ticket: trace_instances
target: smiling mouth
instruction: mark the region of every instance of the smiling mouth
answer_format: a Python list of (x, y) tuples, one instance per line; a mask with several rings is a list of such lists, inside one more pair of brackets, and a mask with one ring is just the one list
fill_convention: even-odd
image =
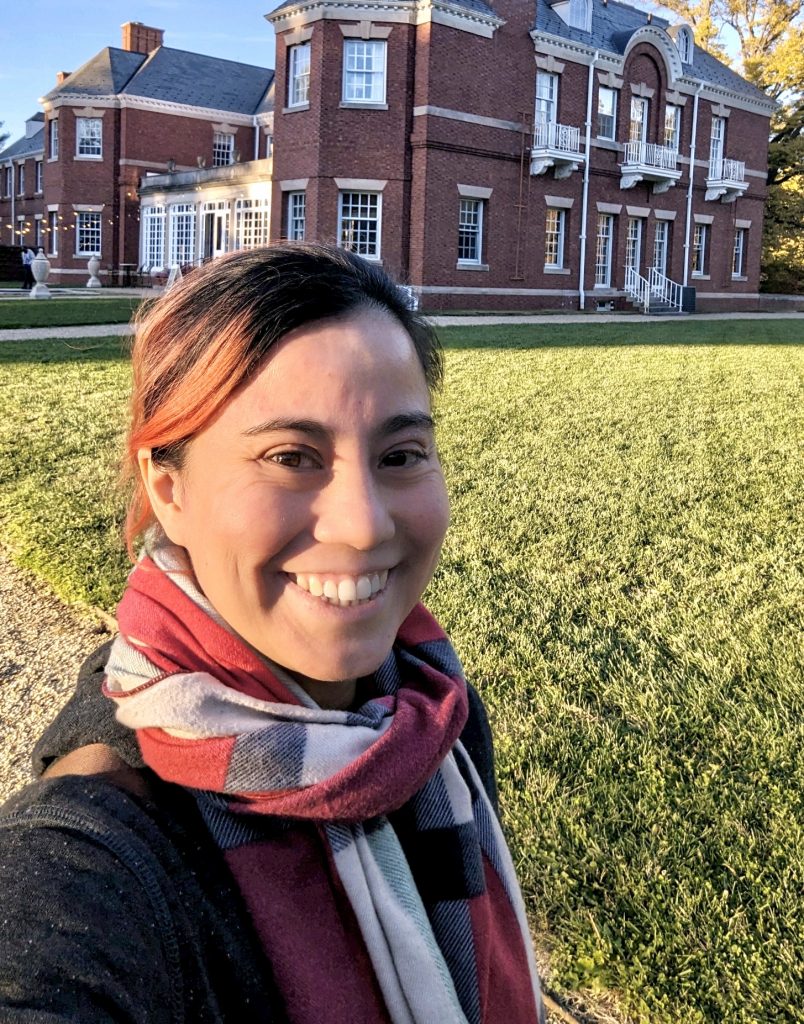
[(323, 576), (316, 574), (303, 574), (287, 573), (288, 577), (300, 588), (313, 596), (331, 604), (341, 607), (346, 607), (368, 603), (379, 595), (385, 588), (390, 570), (383, 570), (382, 572), (355, 576)]

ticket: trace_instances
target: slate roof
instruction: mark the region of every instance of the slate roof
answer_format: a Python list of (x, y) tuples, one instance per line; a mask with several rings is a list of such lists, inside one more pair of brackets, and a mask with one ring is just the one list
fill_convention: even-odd
[[(593, 9), (591, 31), (587, 32), (568, 26), (552, 8), (547, 0), (536, 0), (536, 30), (576, 41), (592, 48), (622, 55), (633, 33), (648, 24), (647, 12), (613, 0), (605, 4), (600, 0), (593, 0)], [(695, 46), (691, 65), (683, 65), (686, 74), (710, 84), (719, 86), (754, 99), (769, 99), (767, 95), (711, 55)], [(649, 24), (667, 30), (672, 23), (654, 13)]]
[(58, 96), (80, 95), (95, 96), (128, 95), (251, 115), (273, 107), (265, 104), (274, 75), (272, 70), (166, 47), (159, 47), (147, 56), (108, 46), (48, 93), (43, 100), (52, 100)]
[(22, 157), (44, 152), (44, 125), (29, 137), (23, 137), (17, 140), (0, 153), (0, 161), (5, 161), (12, 158), (17, 159)]

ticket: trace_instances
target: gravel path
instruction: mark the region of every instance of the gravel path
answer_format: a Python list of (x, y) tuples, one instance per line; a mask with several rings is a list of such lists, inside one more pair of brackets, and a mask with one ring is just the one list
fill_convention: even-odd
[(64, 605), (40, 582), (11, 563), (6, 554), (0, 551), (0, 803), (32, 779), (30, 753), (37, 738), (72, 692), (79, 666), (92, 649), (109, 636), (108, 629), (86, 613)]

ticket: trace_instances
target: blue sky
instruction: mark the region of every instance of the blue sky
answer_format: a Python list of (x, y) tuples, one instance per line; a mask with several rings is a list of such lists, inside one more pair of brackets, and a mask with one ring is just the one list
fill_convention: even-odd
[(26, 118), (42, 109), (37, 100), (54, 86), (56, 71), (75, 70), (105, 46), (121, 46), (121, 24), (127, 21), (139, 21), (165, 30), (164, 44), (172, 47), (267, 67), (274, 66), (274, 35), (272, 26), (263, 18), (281, 0), (158, 0), (3, 0), (0, 22), (0, 121), (4, 122), (2, 130), (12, 133), (6, 144), (23, 135)]

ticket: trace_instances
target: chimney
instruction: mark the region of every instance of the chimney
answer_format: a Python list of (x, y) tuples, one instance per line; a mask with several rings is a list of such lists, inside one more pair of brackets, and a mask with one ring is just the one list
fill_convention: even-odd
[(59, 71), (56, 75), (56, 82), (57, 86), (60, 85), (70, 76), (71, 72), (63, 71)]
[(139, 22), (128, 22), (122, 25), (122, 49), (131, 52), (148, 54), (163, 45), (164, 30), (146, 26)]

